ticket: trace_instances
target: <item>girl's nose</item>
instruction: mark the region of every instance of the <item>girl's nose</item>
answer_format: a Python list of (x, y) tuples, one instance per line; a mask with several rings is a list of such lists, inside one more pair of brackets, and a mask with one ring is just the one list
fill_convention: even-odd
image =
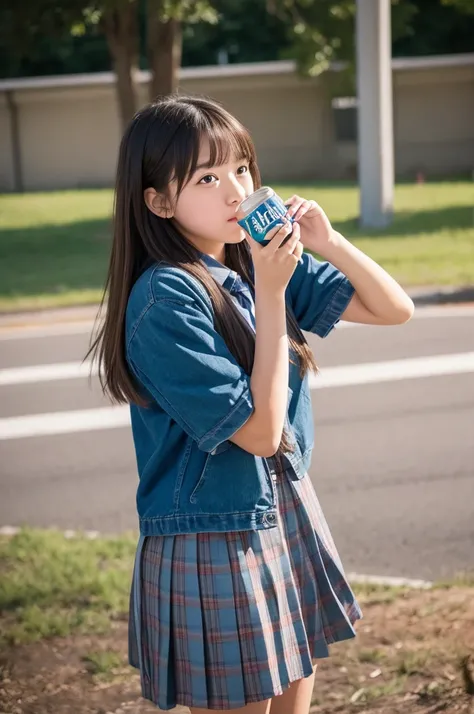
[(227, 192), (227, 202), (231, 205), (239, 203), (245, 198), (246, 194), (244, 187), (241, 184), (235, 177), (230, 177)]

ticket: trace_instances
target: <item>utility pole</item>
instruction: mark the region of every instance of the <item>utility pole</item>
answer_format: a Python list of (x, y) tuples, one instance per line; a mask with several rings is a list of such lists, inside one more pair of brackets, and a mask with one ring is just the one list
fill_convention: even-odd
[(357, 71), (358, 113), (358, 171), (360, 190), (360, 218), (362, 226), (371, 227), (385, 227), (391, 222), (393, 210), (394, 174), (393, 139), (392, 86), (391, 50), (391, 0), (357, 0), (356, 17), (356, 49)]

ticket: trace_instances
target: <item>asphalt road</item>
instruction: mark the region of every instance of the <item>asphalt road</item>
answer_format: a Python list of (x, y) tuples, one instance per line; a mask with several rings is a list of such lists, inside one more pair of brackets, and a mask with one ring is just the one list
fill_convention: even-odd
[[(351, 366), (397, 360), (406, 374), (368, 381), (355, 376), (353, 383), (313, 390), (312, 397), (316, 431), (311, 476), (347, 571), (370, 574), (439, 579), (474, 567), (474, 366), (452, 367), (452, 356), (474, 354), (474, 306), (417, 309), (417, 317), (405, 326), (387, 328), (342, 326), (324, 340), (309, 336), (323, 375), (337, 366)], [(112, 533), (136, 528), (135, 493), (137, 478), (130, 428), (126, 425), (49, 435), (34, 435), (36, 415), (59, 413), (59, 420), (68, 412), (108, 406), (95, 377), (89, 386), (87, 378), (37, 380), (34, 372), (27, 377), (20, 368), (81, 361), (89, 340), (88, 326), (73, 325), (65, 335), (60, 327), (43, 327), (38, 331), (0, 331), (0, 526), (56, 526), (63, 529), (89, 529)], [(437, 356), (447, 368), (417, 376), (409, 375), (410, 359)], [(29, 414), (32, 419), (31, 435), (20, 438), (7, 434), (10, 423)], [(416, 364), (429, 365), (424, 358)]]

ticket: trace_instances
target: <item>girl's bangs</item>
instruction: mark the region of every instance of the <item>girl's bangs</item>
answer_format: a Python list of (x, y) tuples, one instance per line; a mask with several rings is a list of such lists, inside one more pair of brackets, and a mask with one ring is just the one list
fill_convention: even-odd
[(250, 162), (255, 161), (255, 151), (250, 137), (246, 129), (237, 122), (231, 124), (217, 123), (209, 124), (202, 129), (200, 136), (200, 144), (207, 142), (209, 146), (209, 166), (220, 166), (230, 161), (233, 157), (237, 160), (244, 159)]
[[(233, 156), (237, 160), (243, 160), (248, 161), (250, 166), (256, 165), (255, 149), (251, 138), (248, 132), (239, 122), (227, 117), (206, 115), (200, 119), (199, 126), (187, 127), (186, 136), (180, 146), (179, 155), (175, 155), (175, 174), (173, 178), (177, 181), (178, 194), (191, 178), (199, 165), (203, 168), (209, 168), (226, 164)], [(203, 145), (209, 145), (209, 155), (204, 166), (199, 160)]]

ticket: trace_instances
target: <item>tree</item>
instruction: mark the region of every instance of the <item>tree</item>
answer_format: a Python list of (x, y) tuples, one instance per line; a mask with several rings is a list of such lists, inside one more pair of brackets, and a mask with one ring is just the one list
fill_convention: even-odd
[[(351, 59), (353, 55), (353, 32), (356, 0), (208, 0), (194, 14), (190, 12), (197, 4), (192, 0), (136, 0), (139, 21), (138, 56), (127, 61), (131, 68), (125, 78), (133, 74), (133, 66), (154, 67), (151, 97), (176, 89), (176, 71), (181, 53), (181, 33), (183, 37), (183, 65), (207, 65), (218, 61), (247, 62), (273, 60), (285, 57), (296, 58), (302, 71), (319, 72), (333, 59)], [(11, 77), (101, 71), (124, 65), (109, 46), (116, 43), (127, 27), (126, 23), (115, 23), (116, 31), (110, 30), (108, 42), (101, 19), (104, 8), (111, 0), (21, 0), (3, 0), (0, 6), (0, 76)], [(474, 26), (473, 0), (412, 0), (393, 4), (393, 56), (417, 56), (471, 51)], [(193, 21), (206, 16), (207, 3), (212, 3), (214, 23)], [(133, 101), (124, 99), (121, 104), (133, 106)], [(123, 111), (129, 117), (131, 108)], [(131, 86), (128, 79), (121, 84)]]
[[(139, 32), (139, 0), (25, 0), (21, 4), (7, 0), (2, 12), (0, 44), (19, 59), (28, 54), (33, 46), (46, 37), (49, 41), (67, 34), (75, 38), (82, 37), (91, 30), (104, 36), (115, 75), (120, 118), (123, 126), (127, 124), (137, 109), (137, 100), (134, 76), (139, 64), (140, 37)], [(147, 49), (152, 78), (150, 92), (152, 98), (175, 91), (181, 59), (182, 47), (182, 23), (215, 22), (217, 15), (207, 0), (147, 0), (146, 12), (147, 20)]]
[[(150, 99), (173, 92), (177, 89), (178, 77), (182, 54), (182, 23), (211, 22), (216, 21), (216, 14), (207, 0), (146, 0), (146, 43), (149, 68), (151, 72)], [(139, 0), (91, 0), (95, 3), (87, 7), (83, 11), (84, 21), (74, 27), (74, 32), (84, 32), (87, 25), (96, 24), (104, 32), (117, 79), (118, 97), (122, 123), (126, 125), (135, 112), (137, 101), (133, 76), (138, 67), (139, 51), (139, 12), (141, 8)]]
[(122, 126), (126, 126), (134, 114), (137, 108), (137, 99), (134, 81), (134, 74), (138, 68), (139, 49), (138, 12), (138, 0), (93, 0), (93, 4), (82, 7), (82, 19), (72, 25), (71, 30), (73, 35), (79, 36), (85, 33), (88, 26), (94, 26), (103, 34), (106, 40), (108, 49), (116, 79), (117, 96)]
[[(296, 59), (300, 70), (304, 74), (317, 75), (326, 70), (333, 60), (345, 60), (353, 64), (355, 51), (355, 26), (356, 0), (295, 0), (266, 0), (268, 11), (274, 14), (290, 27), (291, 45), (285, 54)], [(410, 31), (410, 24), (417, 10), (413, 2), (397, 0), (392, 0), (392, 35), (394, 40)]]
[(4, 0), (0, 9), (0, 45), (6, 59), (11, 67), (20, 69), (22, 60), (31, 54), (36, 61), (44, 50), (44, 40), (53, 45), (68, 32), (72, 23), (80, 19), (82, 11), (82, 0), (74, 0), (59, 2), (52, 0), (24, 0), (20, 3), (15, 0)]
[(147, 50), (148, 64), (152, 77), (150, 85), (150, 100), (176, 91), (178, 84), (178, 72), (181, 65), (182, 55), (182, 23), (193, 24), (198, 22), (217, 23), (217, 13), (207, 0), (147, 0)]
[(132, 76), (132, 70), (137, 64), (138, 57), (137, 0), (90, 0), (88, 5), (86, 0), (22, 0), (21, 4), (14, 0), (3, 0), (0, 42), (7, 53), (15, 57), (18, 63), (31, 52), (33, 48), (46, 39), (50, 44), (65, 35), (76, 37), (83, 35), (88, 27), (94, 27), (105, 36), (113, 68), (116, 74), (118, 102), (122, 123), (126, 123), (136, 110), (136, 99)]

